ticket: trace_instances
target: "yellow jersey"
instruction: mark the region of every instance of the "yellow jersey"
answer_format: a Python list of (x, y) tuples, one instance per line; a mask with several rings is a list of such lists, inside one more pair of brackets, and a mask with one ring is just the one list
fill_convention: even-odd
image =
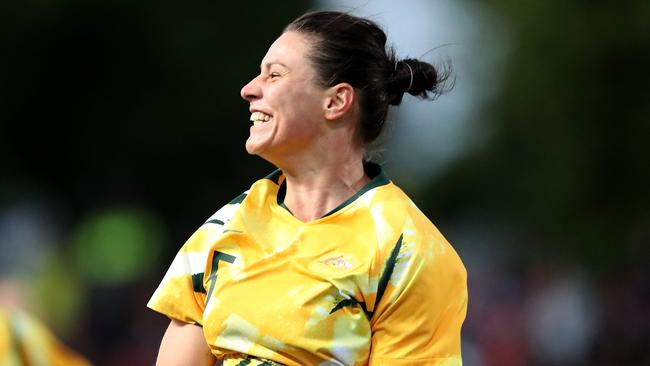
[(202, 326), (206, 341), (212, 352), (225, 365), (461, 365), (460, 334), (467, 307), (466, 271), (458, 255), (436, 228), (403, 192), (386, 177), (379, 166), (369, 163), (365, 168), (372, 180), (355, 195), (321, 218), (310, 222), (303, 222), (295, 218), (282, 203), (286, 186), (282, 172), (278, 171), (254, 183), (249, 190), (219, 210), (198, 229), (181, 248), (148, 304), (150, 308), (174, 319)]

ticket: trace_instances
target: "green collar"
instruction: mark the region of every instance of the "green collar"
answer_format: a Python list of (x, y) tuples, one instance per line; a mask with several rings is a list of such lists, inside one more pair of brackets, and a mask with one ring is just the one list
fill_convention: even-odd
[[(343, 202), (335, 208), (321, 217), (327, 217), (342, 209), (370, 190), (377, 187), (385, 185), (390, 183), (390, 181), (380, 166), (376, 163), (367, 161), (363, 165), (364, 171), (367, 176), (371, 178), (371, 180), (352, 196)], [(284, 180), (278, 189), (277, 198), (277, 204), (292, 213), (284, 203), (284, 199), (286, 194), (286, 184)], [(282, 174), (281, 170), (278, 169), (264, 178), (270, 180), (279, 185), (280, 178)]]

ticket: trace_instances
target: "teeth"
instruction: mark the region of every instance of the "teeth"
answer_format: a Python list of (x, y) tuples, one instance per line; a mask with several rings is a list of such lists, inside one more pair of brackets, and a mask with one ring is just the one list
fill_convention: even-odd
[[(272, 118), (271, 116), (261, 112), (253, 112), (251, 115), (250, 120), (254, 122), (254, 125), (257, 125), (261, 123), (270, 121)], [(260, 122), (258, 123), (255, 122)]]

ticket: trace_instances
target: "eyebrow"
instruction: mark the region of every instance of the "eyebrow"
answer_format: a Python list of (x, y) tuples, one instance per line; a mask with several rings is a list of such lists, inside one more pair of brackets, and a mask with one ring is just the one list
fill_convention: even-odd
[(260, 69), (265, 68), (267, 69), (274, 65), (279, 65), (285, 68), (289, 68), (286, 65), (280, 62), (276, 61), (272, 61), (264, 64), (260, 68)]

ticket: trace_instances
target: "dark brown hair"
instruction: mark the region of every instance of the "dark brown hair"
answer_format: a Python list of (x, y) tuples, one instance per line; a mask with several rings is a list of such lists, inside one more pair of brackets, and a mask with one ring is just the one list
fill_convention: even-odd
[(385, 124), (389, 105), (399, 105), (405, 92), (423, 99), (434, 99), (447, 89), (445, 83), (450, 74), (448, 66), (441, 72), (429, 63), (410, 58), (397, 61), (393, 49), (386, 47), (386, 34), (376, 23), (370, 20), (335, 11), (318, 11), (302, 15), (287, 26), (285, 30), (298, 32), (310, 38), (313, 42), (309, 56), (315, 68), (321, 84), (325, 86), (333, 86), (342, 82), (348, 83), (359, 91), (361, 116), (360, 140), (366, 145), (371, 144), (380, 136)]

